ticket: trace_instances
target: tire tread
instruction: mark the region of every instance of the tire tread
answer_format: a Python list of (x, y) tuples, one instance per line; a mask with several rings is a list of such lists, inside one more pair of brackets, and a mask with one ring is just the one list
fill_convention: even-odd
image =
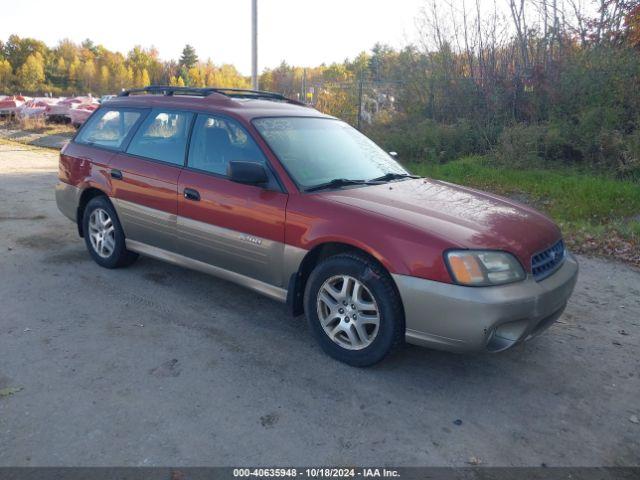
[[(390, 354), (398, 350), (400, 346), (404, 344), (405, 326), (403, 305), (392, 278), (386, 270), (378, 263), (365, 255), (354, 252), (346, 252), (331, 256), (321, 261), (312, 272), (307, 282), (304, 299), (305, 310), (311, 329), (325, 352), (338, 360), (353, 366), (364, 367), (378, 363)], [(387, 305), (388, 314), (383, 316), (383, 321), (390, 321), (392, 330), (391, 339), (387, 348), (383, 351), (369, 352), (363, 356), (361, 352), (355, 353), (336, 346), (328, 346), (328, 344), (334, 345), (321, 328), (313, 324), (317, 322), (317, 315), (315, 311), (315, 296), (311, 291), (311, 286), (318, 282), (318, 277), (323, 271), (335, 264), (358, 265), (366, 275), (374, 275), (376, 283), (377, 296), (383, 298), (377, 298), (378, 303), (383, 302)], [(370, 279), (364, 278), (365, 282), (370, 282)]]

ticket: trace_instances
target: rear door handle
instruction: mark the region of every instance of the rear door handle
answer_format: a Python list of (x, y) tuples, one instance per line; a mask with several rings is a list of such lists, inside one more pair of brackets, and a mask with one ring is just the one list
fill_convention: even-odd
[(193, 189), (188, 188), (184, 188), (184, 198), (190, 200), (194, 201), (198, 201), (200, 200), (200, 196), (199, 192)]
[(123, 177), (123, 175), (121, 171), (117, 169), (112, 169), (110, 172), (111, 177), (115, 179), (122, 179)]

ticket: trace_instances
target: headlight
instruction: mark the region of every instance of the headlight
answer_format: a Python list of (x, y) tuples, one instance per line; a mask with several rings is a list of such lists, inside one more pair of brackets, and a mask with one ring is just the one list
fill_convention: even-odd
[(444, 255), (454, 280), (459, 284), (471, 286), (485, 286), (506, 284), (523, 280), (526, 275), (521, 265), (514, 256), (505, 252), (489, 251), (458, 250), (460, 251), (449, 251)]

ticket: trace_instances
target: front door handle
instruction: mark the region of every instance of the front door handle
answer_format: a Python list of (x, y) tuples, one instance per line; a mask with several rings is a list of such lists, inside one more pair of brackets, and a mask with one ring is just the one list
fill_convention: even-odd
[(198, 201), (200, 200), (200, 196), (199, 192), (193, 189), (188, 188), (184, 188), (184, 198), (190, 200), (194, 201)]
[(121, 171), (117, 169), (112, 169), (110, 172), (110, 174), (112, 178), (121, 180), (123, 177), (123, 175)]

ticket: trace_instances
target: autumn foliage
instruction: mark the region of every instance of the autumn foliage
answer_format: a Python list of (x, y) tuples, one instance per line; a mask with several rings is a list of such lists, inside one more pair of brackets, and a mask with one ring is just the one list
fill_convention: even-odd
[[(473, 0), (426, 0), (417, 21), (419, 31), (414, 43), (398, 50), (379, 43), (370, 50), (345, 61), (303, 68), (282, 62), (279, 66), (262, 70), (259, 88), (284, 93), (361, 127), (388, 149), (398, 151), (404, 159), (441, 163), (469, 154), (489, 154), (497, 160), (517, 167), (567, 165), (604, 170), (629, 178), (640, 178), (640, 0), (496, 0), (502, 11), (481, 10)], [(0, 94), (103, 94), (153, 84), (202, 87), (207, 86), (250, 88), (250, 81), (232, 66), (201, 60), (193, 47), (186, 45), (179, 60), (161, 60), (156, 49), (137, 46), (124, 55), (87, 40), (78, 45), (66, 39), (51, 48), (39, 40), (11, 35), (5, 43), (0, 42)]]
[(201, 86), (214, 84), (229, 87), (248, 87), (248, 80), (231, 65), (216, 65), (211, 61), (199, 62), (194, 49), (187, 45), (179, 62), (161, 60), (156, 49), (136, 46), (125, 56), (118, 52), (112, 52), (88, 39), (78, 45), (68, 40), (61, 40), (57, 46), (50, 48), (39, 40), (11, 35), (5, 43), (0, 42), (0, 93), (10, 93), (67, 95), (91, 93), (95, 95), (116, 93), (122, 89), (146, 86), (150, 84), (167, 84)]

